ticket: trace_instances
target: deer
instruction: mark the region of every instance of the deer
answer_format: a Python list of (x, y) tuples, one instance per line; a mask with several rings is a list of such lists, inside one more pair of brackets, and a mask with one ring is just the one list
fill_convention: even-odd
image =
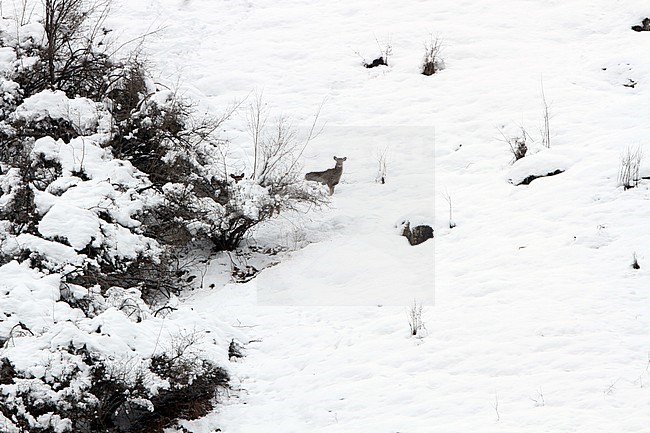
[(234, 181), (236, 184), (244, 178), (244, 173), (242, 173), (239, 175), (230, 174), (230, 176)]
[(336, 163), (335, 167), (328, 169), (324, 171), (316, 172), (310, 172), (305, 175), (305, 180), (310, 181), (314, 181), (319, 182), (328, 186), (330, 196), (333, 194), (335, 186), (339, 183), (342, 174), (343, 166), (343, 162), (347, 160), (347, 157), (340, 158), (333, 156)]

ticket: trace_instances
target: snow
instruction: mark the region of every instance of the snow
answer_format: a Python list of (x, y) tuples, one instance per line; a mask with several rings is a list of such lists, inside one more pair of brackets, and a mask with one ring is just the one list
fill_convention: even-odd
[[(32, 354), (48, 346), (85, 342), (114, 355), (117, 363), (132, 352), (145, 359), (157, 350), (166, 350), (176, 332), (199, 329), (209, 342), (204, 353), (229, 368), (236, 388), (210, 416), (180, 423), (194, 433), (325, 432), (649, 432), (650, 287), (649, 180), (625, 192), (617, 183), (620, 155), (629, 146), (645, 146), (650, 136), (649, 35), (629, 30), (650, 12), (641, 0), (456, 2), (447, 0), (401, 2), (274, 0), (155, 0), (144, 2), (118, 0), (110, 23), (124, 41), (159, 28), (144, 44), (163, 84), (180, 85), (182, 94), (201, 98), (201, 107), (219, 115), (230, 104), (261, 88), (272, 113), (290, 116), (305, 130), (321, 101), (323, 131), (304, 152), (304, 172), (331, 168), (333, 155), (348, 158), (329, 207), (304, 214), (288, 214), (255, 232), (255, 241), (262, 247), (279, 243), (288, 249), (254, 279), (240, 285), (231, 281), (232, 258), (222, 253), (202, 270), (201, 286), (178, 301), (178, 309), (165, 318), (154, 317), (144, 306), (141, 323), (119, 307), (137, 295), (116, 291), (108, 296), (109, 307), (93, 318), (65, 323), (76, 314), (55, 299), (56, 276), (45, 277), (12, 262), (0, 269), (2, 312), (16, 311), (16, 317), (31, 317), (30, 329), (40, 331), (36, 339), (17, 337), (9, 355), (31, 369), (44, 367)], [(142, 182), (129, 165), (121, 165), (94, 143), (74, 140), (68, 145), (43, 137), (34, 148), (61, 162), (70, 180), (83, 155), (88, 181), (65, 180), (51, 186), (38, 209), (45, 213), (39, 229), (44, 236), (65, 235), (72, 248), (24, 234), (14, 239), (63, 263), (79, 260), (76, 251), (101, 236), (92, 198), (107, 194), (101, 183), (117, 182), (134, 189)], [(25, 117), (54, 113), (82, 127), (93, 124), (92, 107), (81, 100), (72, 105), (54, 92), (34, 100)], [(243, 115), (234, 115), (224, 128), (235, 172), (250, 171), (251, 146)], [(433, 35), (443, 39), (445, 70), (428, 78), (418, 74), (426, 41)], [(515, 163), (498, 130), (526, 128), (534, 140), (529, 155)], [(436, 237), (414, 248), (398, 233), (401, 222), (432, 225)], [(406, 313), (414, 300), (424, 306), (425, 335), (421, 338), (410, 337)], [(127, 227), (142, 204), (126, 193), (112, 197), (124, 211), (119, 223)], [(551, 114), (551, 148), (541, 148), (538, 128), (543, 118), (542, 84)], [(365, 69), (357, 53), (370, 62), (388, 42), (393, 47), (388, 67)], [(233, 338), (245, 343), (245, 358), (229, 364), (224, 343)], [(377, 184), (378, 152), (388, 148), (386, 185)], [(133, 254), (140, 241), (125, 236), (119, 255)], [(518, 180), (559, 170), (564, 173), (515, 187)], [(449, 197), (456, 227), (449, 228)], [(642, 269), (630, 268), (635, 253)], [(66, 214), (79, 224), (70, 227)], [(1, 244), (10, 251), (13, 240)]]
[(86, 98), (68, 99), (63, 91), (50, 91), (46, 90), (28, 98), (26, 98), (22, 105), (18, 107), (15, 113), (16, 118), (28, 122), (34, 122), (42, 120), (47, 117), (54, 119), (63, 119), (74, 125), (79, 132), (91, 131), (97, 125), (97, 113), (100, 108), (97, 104)]
[(18, 236), (5, 240), (1, 247), (3, 253), (12, 256), (18, 253), (21, 248), (27, 250), (37, 253), (45, 258), (57, 268), (61, 269), (67, 265), (80, 265), (84, 259), (77, 255), (74, 249), (69, 246), (56, 242), (52, 242), (30, 234), (21, 234)]
[(531, 176), (538, 177), (544, 177), (548, 175), (558, 174), (565, 171), (571, 164), (570, 160), (567, 156), (559, 154), (554, 148), (539, 152), (520, 159), (514, 163), (512, 168), (507, 175), (507, 180), (515, 185), (519, 185)]

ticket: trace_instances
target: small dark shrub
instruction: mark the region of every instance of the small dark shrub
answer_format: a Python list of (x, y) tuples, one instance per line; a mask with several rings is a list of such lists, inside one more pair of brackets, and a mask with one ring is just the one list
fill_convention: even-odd
[(422, 64), (421, 73), (426, 76), (432, 75), (443, 69), (444, 69), (444, 62), (440, 55), (442, 50), (442, 42), (440, 39), (431, 37), (430, 41), (425, 43), (425, 52)]
[(527, 151), (527, 147), (526, 143), (525, 138), (518, 137), (511, 144), (511, 150), (513, 154), (515, 161), (521, 159), (526, 156)]
[(528, 151), (527, 140), (531, 137), (526, 131), (524, 127), (521, 127), (521, 135), (506, 135), (500, 128), (499, 131), (504, 142), (507, 143), (513, 156), (512, 163), (513, 163), (525, 157)]
[(112, 102), (112, 107), (111, 112), (114, 118), (118, 123), (127, 120), (137, 109), (148, 93), (146, 78), (146, 65), (136, 57), (122, 67), (122, 74), (117, 74), (118, 78), (114, 83), (107, 95)]
[(6, 358), (2, 358), (0, 361), (0, 385), (6, 385), (13, 384), (17, 373), (16, 372), (15, 368), (11, 362)]
[(225, 370), (208, 360), (189, 360), (182, 358), (175, 358), (168, 355), (161, 355), (152, 357), (151, 370), (159, 376), (168, 380), (171, 385), (169, 389), (159, 391), (157, 395), (150, 398), (155, 408), (154, 412), (145, 415), (139, 424), (145, 423), (149, 425), (163, 427), (167, 426), (174, 420), (179, 418), (194, 419), (205, 415), (213, 409), (216, 399), (218, 390), (227, 388), (229, 379)]
[(0, 221), (5, 221), (9, 223), (6, 227), (9, 233), (13, 235), (24, 233), (36, 234), (38, 224), (41, 218), (35, 204), (33, 187), (37, 188), (46, 186), (52, 181), (55, 174), (61, 168), (54, 164), (51, 165), (39, 157), (33, 158), (31, 154), (31, 140), (25, 141), (14, 139), (8, 141), (0, 153), (0, 160), (6, 171), (0, 173), (0, 196), (7, 196), (7, 202), (0, 210)]
[(239, 359), (244, 357), (241, 345), (238, 343), (233, 339), (232, 339), (229, 345), (228, 354), (230, 360), (235, 359)]

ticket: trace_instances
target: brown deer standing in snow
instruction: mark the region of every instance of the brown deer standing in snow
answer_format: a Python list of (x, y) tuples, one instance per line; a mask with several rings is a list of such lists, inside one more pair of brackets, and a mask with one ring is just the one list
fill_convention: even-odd
[(330, 197), (333, 194), (335, 186), (339, 183), (342, 173), (343, 166), (343, 162), (347, 160), (347, 157), (340, 158), (334, 157), (336, 163), (335, 167), (324, 171), (318, 172), (310, 172), (305, 175), (305, 179), (308, 181), (314, 181), (319, 182), (328, 186), (329, 188), (329, 193)]

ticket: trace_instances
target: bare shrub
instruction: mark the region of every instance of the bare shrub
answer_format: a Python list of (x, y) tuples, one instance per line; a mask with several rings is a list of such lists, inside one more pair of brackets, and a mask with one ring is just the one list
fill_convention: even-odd
[(423, 309), (423, 305), (414, 300), (407, 312), (410, 335), (415, 336), (422, 336), (422, 332), (426, 330), (425, 324), (422, 319)]
[(452, 200), (451, 195), (447, 194), (446, 192), (443, 196), (443, 197), (447, 202), (449, 206), (449, 228), (452, 229), (456, 227), (456, 223), (454, 222), (453, 217), (452, 210), (453, 212), (452, 205)]
[(43, 0), (43, 25), (46, 38), (44, 44), (36, 49), (37, 62), (19, 72), (14, 80), (22, 86), (26, 97), (48, 88), (62, 90), (70, 97), (78, 95), (98, 99), (108, 89), (110, 71), (114, 69), (114, 63), (106, 49), (107, 44), (106, 36), (109, 32), (102, 27), (110, 8), (110, 0)]
[(130, 59), (119, 66), (113, 75), (110, 87), (107, 92), (107, 96), (111, 101), (111, 112), (115, 121), (118, 125), (118, 134), (120, 122), (123, 122), (129, 118), (149, 93), (150, 91), (147, 85), (147, 65), (137, 54), (130, 57)]
[(299, 161), (308, 145), (323, 131), (318, 122), (322, 104), (317, 111), (305, 138), (301, 140), (297, 137), (298, 132), (294, 126), (292, 120), (283, 116), (278, 117), (271, 125), (268, 121), (269, 110), (263, 100), (263, 96), (260, 92), (248, 107), (247, 124), (249, 134), (252, 138), (254, 155), (253, 180), (265, 187), (270, 187), (274, 192), (286, 190), (292, 186), (298, 185), (301, 179), (301, 166)]
[(541, 128), (542, 146), (549, 149), (551, 145), (550, 126), (549, 106), (546, 100), (544, 89), (542, 81), (542, 85), (541, 92), (542, 90), (543, 113), (543, 123)]
[(243, 350), (241, 344), (240, 344), (233, 339), (232, 339), (229, 345), (228, 354), (229, 359), (231, 360), (236, 359), (240, 359), (244, 357)]
[(388, 37), (387, 43), (381, 43), (376, 37), (375, 39), (380, 53), (379, 57), (375, 58), (371, 62), (367, 62), (363, 56), (357, 51), (354, 52), (362, 59), (362, 65), (366, 68), (374, 68), (380, 66), (389, 66), (389, 59), (392, 55), (392, 45), (390, 41), (390, 37)]
[(377, 150), (376, 157), (378, 165), (378, 169), (375, 181), (377, 183), (385, 184), (387, 175), (387, 159), (388, 146), (380, 150)]
[(442, 48), (442, 41), (437, 37), (431, 36), (430, 40), (424, 43), (425, 51), (422, 63), (421, 72), (423, 75), (428, 76), (435, 74), (444, 68), (444, 61), (441, 56)]
[(640, 172), (640, 168), (643, 157), (642, 148), (639, 146), (635, 147), (637, 148), (627, 147), (621, 156), (618, 178), (618, 184), (624, 188), (625, 190), (637, 187), (641, 179)]
[(503, 142), (507, 143), (513, 156), (512, 163), (513, 163), (525, 157), (527, 153), (528, 149), (527, 140), (532, 139), (523, 126), (520, 129), (520, 134), (516, 135), (506, 135), (500, 127), (499, 131), (502, 137)]

